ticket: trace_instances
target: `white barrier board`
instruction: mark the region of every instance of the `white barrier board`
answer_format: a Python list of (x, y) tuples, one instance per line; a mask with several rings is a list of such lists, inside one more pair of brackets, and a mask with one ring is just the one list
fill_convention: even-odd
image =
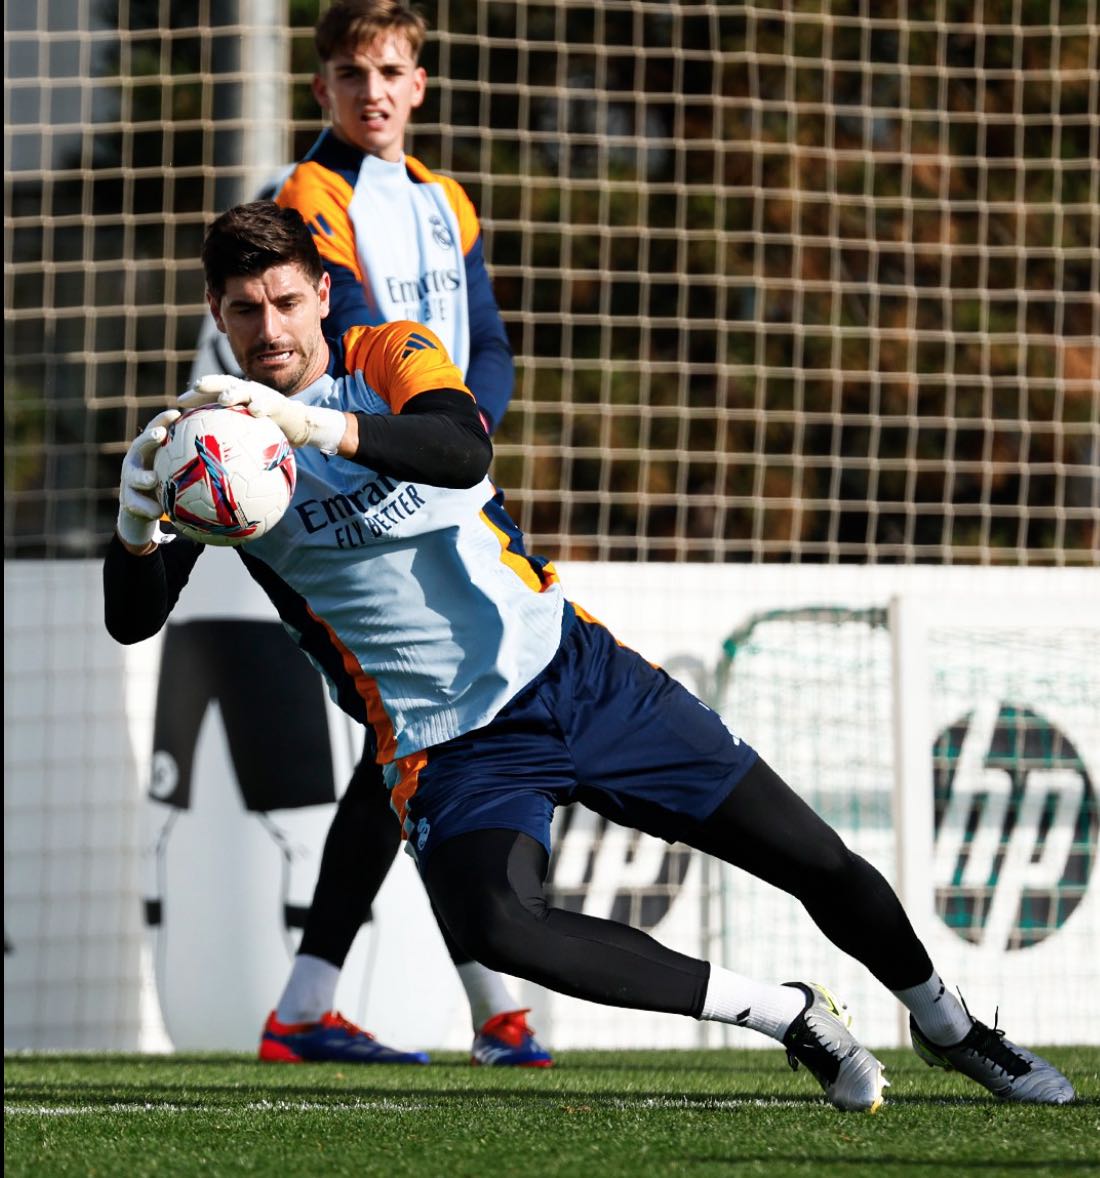
[[(162, 640), (122, 650), (102, 631), (99, 565), (94, 562), (10, 562), (5, 565), (5, 933), (5, 1043), (6, 1047), (251, 1049), (285, 979), (296, 937), (282, 920), (285, 904), (307, 904), (332, 804), (255, 813), (241, 802), (218, 708), (207, 710), (196, 742), (193, 797), (164, 833), (164, 807), (150, 797), (153, 713)], [(1039, 1042), (1089, 1042), (1100, 1033), (1100, 885), (1094, 877), (1095, 841), (1074, 901), (1062, 883), (1075, 838), (1095, 838), (1096, 791), (1100, 778), (1100, 663), (1083, 658), (1073, 685), (1019, 673), (1011, 647), (999, 639), (975, 650), (984, 678), (940, 668), (909, 745), (919, 751), (958, 728), (962, 762), (949, 764), (943, 847), (908, 899), (936, 962), (984, 1016), (999, 1002), (1017, 1038)], [(712, 698), (724, 640), (754, 614), (824, 605), (887, 607), (895, 598), (943, 602), (937, 642), (974, 623), (964, 608), (952, 621), (951, 602), (994, 600), (1060, 620), (1067, 633), (1098, 631), (1100, 608), (1081, 618), (1064, 611), (1100, 601), (1100, 575), (1092, 570), (707, 565), (564, 564), (558, 567), (569, 593), (629, 645), (670, 670), (703, 698)], [(756, 883), (650, 840), (636, 840), (573, 809), (556, 847), (552, 879), (566, 903), (642, 923), (673, 948), (779, 981), (801, 976), (833, 983), (855, 1008), (862, 1038), (880, 1046), (901, 1041), (897, 1005), (859, 966), (834, 950), (791, 902)], [(409, 1047), (466, 1048), (471, 1036), (467, 1007), (408, 856), (400, 855), (345, 968), (337, 1003), (386, 1041)], [(988, 753), (998, 725), (988, 708), (1010, 703), (1032, 711), (1068, 742), (1074, 756), (1047, 766), (1054, 816), (1031, 812), (1031, 844), (1017, 835), (984, 917), (964, 937), (934, 912), (960, 870), (959, 811), (967, 797), (976, 804), (970, 875), (993, 864), (996, 801), (981, 809), (982, 799), (1010, 796), (1009, 779), (987, 765), (984, 793), (968, 775), (966, 747)], [(513, 982), (542, 1039), (555, 1046), (670, 1046), (758, 1040), (688, 1019), (601, 1008), (551, 994)], [(205, 555), (175, 619), (272, 617), (232, 553)], [(888, 698), (881, 719), (886, 771), (854, 751), (840, 767), (867, 796), (888, 799), (894, 788)], [(1007, 945), (1025, 878), (1061, 905), (1022, 948)], [(891, 830), (867, 824), (845, 835), (897, 883), (897, 842)], [(329, 710), (332, 771), (339, 787), (357, 756), (358, 737)], [(151, 850), (159, 838), (160, 930), (144, 926)], [(784, 755), (766, 713), (742, 735), (778, 764)], [(835, 769), (823, 765), (811, 787), (828, 803)], [(934, 774), (929, 764), (919, 788), (927, 793)], [(1058, 1003), (1035, 1000), (1061, 991)]]

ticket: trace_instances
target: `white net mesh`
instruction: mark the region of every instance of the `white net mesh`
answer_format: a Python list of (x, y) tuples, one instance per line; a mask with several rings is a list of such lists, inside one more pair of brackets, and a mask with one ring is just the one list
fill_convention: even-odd
[[(930, 767), (928, 784), (934, 796), (931, 875), (935, 916), (918, 924), (939, 971), (962, 989), (981, 1018), (1002, 1003), (1011, 1018), (1023, 1016), (1021, 995), (1038, 995), (1057, 978), (1057, 1011), (1040, 1004), (1031, 1033), (1039, 1042), (1088, 1041), (1093, 995), (1100, 973), (1088, 947), (1100, 932), (1100, 906), (1092, 903), (1099, 822), (1095, 776), (1100, 737), (1100, 630), (1085, 618), (1067, 618), (1066, 628), (1028, 629), (1027, 609), (965, 626), (952, 625), (952, 602), (939, 600), (942, 618), (922, 631), (919, 643), (928, 663), (927, 699), (914, 699), (912, 684), (901, 683), (903, 722), (915, 726)], [(897, 686), (885, 609), (816, 608), (772, 611), (754, 618), (727, 641), (714, 705), (846, 840), (898, 887), (899, 840), (909, 855), (922, 853), (912, 829), (899, 834), (892, 710)], [(905, 1042), (897, 1004), (859, 964), (839, 953), (822, 938), (799, 903), (724, 865), (720, 868), (710, 956), (755, 976), (829, 977), (859, 1015), (860, 1034), (873, 1043)], [(924, 908), (912, 896), (914, 919)]]
[[(891, 722), (891, 649), (885, 609), (810, 608), (801, 610), (776, 610), (752, 619), (725, 642), (714, 705), (734, 730), (744, 734), (765, 759), (841, 836), (847, 845), (874, 865), (894, 887), (898, 887)], [(894, 1043), (897, 1035), (897, 1003), (858, 962), (841, 954), (822, 936), (801, 904), (748, 874), (723, 864), (718, 867), (718, 910), (712, 921), (717, 936), (709, 952), (726, 966), (763, 978), (827, 979), (859, 1015), (859, 1034), (866, 1042)], [(723, 1040), (751, 1046), (755, 1036), (723, 1027)]]
[[(517, 394), (498, 438), (497, 477), (536, 550), (571, 558), (885, 560), (1008, 563), (1096, 563), (1100, 509), (1100, 17), (1096, 0), (758, 4), (627, 1), (457, 4), (426, 5), (435, 32), (424, 54), (432, 82), (411, 149), (467, 186), (481, 210), (495, 285), (518, 359)], [(203, 309), (197, 255), (204, 223), (310, 144), (321, 123), (308, 87), (316, 4), (260, 0), (7, 5), (5, 266), (9, 555), (88, 552), (109, 531), (118, 460), (125, 439), (184, 382)]]

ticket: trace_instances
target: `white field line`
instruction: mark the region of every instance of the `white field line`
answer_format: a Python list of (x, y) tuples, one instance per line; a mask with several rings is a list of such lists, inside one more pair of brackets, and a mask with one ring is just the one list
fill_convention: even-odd
[(237, 1106), (222, 1104), (200, 1103), (185, 1105), (152, 1102), (108, 1104), (91, 1106), (4, 1106), (4, 1117), (20, 1115), (45, 1116), (84, 1116), (162, 1113), (224, 1113), (238, 1107), (243, 1111), (275, 1112), (360, 1111), (380, 1110), (393, 1112), (420, 1111), (433, 1106), (436, 1102), (365, 1101), (347, 1102), (271, 1101), (261, 1100)]
[[(444, 1105), (444, 1100), (418, 1101), (362, 1101), (340, 1102), (280, 1101), (261, 1100), (239, 1105), (202, 1103), (187, 1105), (154, 1102), (109, 1104), (90, 1106), (41, 1106), (5, 1105), (4, 1116), (37, 1116), (41, 1117), (88, 1116), (164, 1113), (199, 1114), (231, 1112), (237, 1109), (248, 1112), (350, 1112), (377, 1110), (391, 1112), (419, 1112)], [(562, 1105), (575, 1109), (610, 1107), (623, 1110), (644, 1109), (696, 1109), (717, 1111), (749, 1107), (788, 1108), (804, 1107), (806, 1101), (772, 1100), (763, 1098), (695, 1099), (688, 1097), (659, 1097), (603, 1100), (598, 1097), (588, 1098), (573, 1094), (561, 1093)]]

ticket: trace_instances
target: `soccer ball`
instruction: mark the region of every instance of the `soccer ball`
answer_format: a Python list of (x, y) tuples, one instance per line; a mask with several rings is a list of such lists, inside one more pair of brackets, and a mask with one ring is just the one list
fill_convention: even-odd
[(296, 482), (296, 465), (293, 451), (281, 430), (269, 418), (253, 418), (244, 407), (211, 405), (187, 411), (168, 428), (166, 439), (155, 453), (153, 465), (161, 504), (170, 522), (184, 535), (198, 542), (219, 546), (234, 546), (259, 538), (277, 524), (291, 502)]

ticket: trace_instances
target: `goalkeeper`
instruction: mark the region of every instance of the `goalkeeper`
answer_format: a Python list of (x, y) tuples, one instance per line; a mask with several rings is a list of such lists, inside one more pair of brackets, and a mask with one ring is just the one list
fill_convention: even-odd
[[(228, 210), (206, 232), (203, 259), (210, 309), (248, 380), (209, 376), (179, 400), (184, 407), (217, 400), (275, 420), (298, 451), (299, 479), (291, 507), (277, 527), (237, 552), (300, 646), (325, 673), (335, 700), (368, 729), (395, 810), (434, 904), (459, 946), (487, 965), (585, 1000), (743, 1025), (783, 1044), (793, 1065), (805, 1064), (836, 1108), (874, 1112), (887, 1084), (881, 1063), (851, 1035), (837, 998), (818, 985), (765, 983), (671, 950), (630, 926), (550, 906), (544, 892), (553, 807), (577, 801), (616, 821), (719, 857), (795, 895), (827, 938), (865, 965), (910, 1011), (914, 1046), (927, 1063), (956, 1068), (1004, 1100), (1058, 1104), (1074, 1099), (1072, 1084), (1052, 1065), (975, 1019), (945, 987), (886, 879), (844, 843), (720, 718), (669, 676), (628, 649), (566, 596), (550, 563), (529, 554), (488, 478), (491, 444), (460, 373), (430, 330), (409, 321), (352, 329), (325, 340), (330, 284), (307, 226), (295, 211), (259, 202)], [(104, 562), (106, 625), (116, 640), (132, 644), (157, 632), (175, 604), (203, 548), (184, 540), (160, 544), (150, 456), (178, 411), (166, 410), (135, 441), (124, 464), (118, 529)], [(356, 506), (361, 543), (338, 544), (336, 502)]]
[[(417, 62), (427, 29), (422, 16), (400, 0), (339, 0), (324, 12), (314, 33), (319, 65), (312, 89), (332, 121), (301, 162), (279, 177), (267, 191), (280, 205), (297, 208), (311, 227), (331, 285), (329, 327), (336, 335), (353, 325), (408, 319), (430, 324), (476, 394), (481, 420), (490, 433), (502, 418), (513, 391), (514, 364), (485, 263), (476, 209), (460, 184), (431, 172), (403, 150), (410, 113), (423, 102), (427, 76)], [(412, 1062), (424, 1059), (421, 1053), (401, 1053), (380, 1043), (332, 1011), (340, 971), (400, 845), (400, 831), (381, 786), (381, 768), (366, 751), (340, 799), (325, 844), (316, 886), (291, 974), (261, 1035), (260, 1059), (353, 1062)], [(472, 1062), (492, 1066), (548, 1066), (552, 1056), (537, 1040), (503, 979), (464, 953), (439, 926), (470, 1006), (473, 1027)], [(240, 370), (210, 319), (200, 337), (193, 375)], [(279, 765), (264, 785), (278, 795), (313, 800), (308, 784), (293, 777), (302, 758), (289, 749), (268, 758)], [(302, 663), (302, 697), (312, 699), (313, 671)], [(156, 748), (187, 737), (164, 726)], [(255, 658), (270, 657), (258, 644)], [(277, 675), (286, 691), (286, 672)]]

